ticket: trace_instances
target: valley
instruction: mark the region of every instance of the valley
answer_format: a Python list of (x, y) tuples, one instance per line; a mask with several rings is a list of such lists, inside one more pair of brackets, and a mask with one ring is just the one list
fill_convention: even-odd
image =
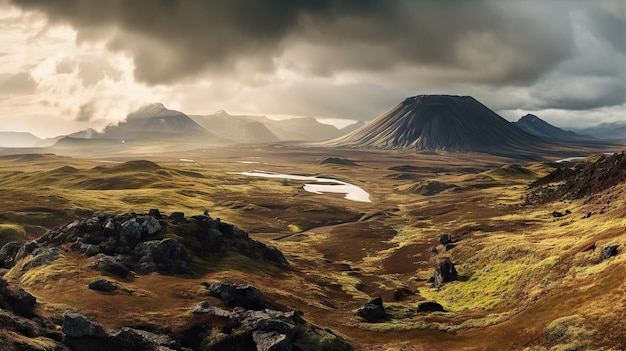
[[(553, 163), (563, 152), (545, 153), (533, 161), (485, 154), (469, 153), (339, 149), (279, 144), (271, 146), (254, 146), (134, 155), (115, 154), (99, 160), (44, 154), (7, 155), (0, 157), (0, 221), (2, 241), (35, 239), (47, 230), (100, 211), (109, 214), (128, 212), (145, 213), (153, 207), (166, 214), (179, 211), (192, 216), (207, 210), (210, 216), (244, 229), (252, 238), (280, 250), (289, 264), (287, 271), (236, 258), (218, 260), (190, 276), (151, 274), (118, 281), (145, 293), (138, 295), (104, 295), (87, 289), (87, 282), (99, 277), (86, 258), (69, 251), (63, 256), (68, 269), (53, 273), (44, 270), (33, 280), (12, 270), (5, 273), (11, 287), (22, 287), (37, 297), (35, 313), (55, 319), (67, 308), (79, 311), (110, 330), (129, 326), (173, 333), (189, 318), (188, 308), (204, 299), (198, 284), (204, 281), (226, 281), (251, 284), (260, 290), (270, 305), (280, 310), (302, 310), (307, 322), (332, 329), (358, 350), (422, 350), (445, 349), (474, 350), (538, 350), (576, 345), (582, 349), (623, 349), (626, 336), (614, 322), (624, 317), (624, 255), (601, 260), (602, 246), (610, 244), (626, 245), (623, 183), (589, 197), (527, 205), (528, 185), (564, 165)], [(305, 191), (302, 181), (237, 175), (259, 168), (272, 173), (317, 175), (352, 183), (369, 193), (371, 202), (350, 201), (339, 194), (317, 194)], [(458, 279), (436, 287), (429, 281), (436, 258), (449, 257), (458, 272)], [(370, 324), (355, 313), (375, 296), (382, 296), (386, 318)], [(446, 312), (418, 312), (419, 304), (426, 301), (437, 302)], [(441, 235), (449, 233), (452, 243), (440, 244)], [(553, 216), (553, 212), (568, 213), (562, 217)]]

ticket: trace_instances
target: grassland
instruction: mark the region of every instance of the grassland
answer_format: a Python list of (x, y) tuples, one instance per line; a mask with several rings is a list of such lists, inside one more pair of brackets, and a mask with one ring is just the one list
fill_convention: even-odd
[[(280, 248), (292, 266), (290, 271), (278, 271), (235, 256), (212, 262), (195, 262), (206, 268), (200, 276), (184, 277), (154, 275), (136, 276), (120, 282), (134, 292), (129, 294), (103, 294), (86, 289), (87, 282), (99, 276), (84, 257), (67, 253), (53, 264), (39, 267), (23, 275), (18, 266), (4, 275), (16, 286), (22, 286), (39, 298), (38, 312), (57, 317), (66, 307), (76, 308), (111, 329), (129, 325), (153, 329), (182, 327), (190, 317), (189, 307), (204, 298), (199, 282), (220, 279), (257, 285), (273, 306), (304, 310), (306, 320), (332, 329), (350, 339), (358, 350), (437, 350), (616, 350), (625, 349), (626, 332), (618, 322), (626, 318), (626, 257), (623, 253), (604, 261), (599, 258), (602, 245), (614, 243), (626, 247), (626, 210), (621, 205), (626, 199), (626, 187), (622, 185), (584, 199), (525, 207), (523, 198), (528, 184), (549, 172), (553, 166), (479, 154), (440, 154), (300, 148), (293, 147), (258, 147), (120, 156), (94, 160), (47, 155), (0, 156), (0, 242), (38, 237), (47, 229), (98, 210), (110, 213), (130, 211), (144, 212), (155, 207), (166, 213), (179, 210), (192, 215), (207, 211), (248, 231), (254, 238)], [(304, 192), (301, 182), (247, 177), (228, 173), (252, 170), (326, 176), (356, 184), (370, 193), (372, 203), (353, 202), (336, 195), (320, 195)], [(460, 279), (436, 288), (427, 281), (433, 273), (433, 246), (456, 265)], [(382, 296), (390, 318), (380, 323), (367, 324), (354, 314), (370, 297)], [(415, 310), (421, 301), (437, 301), (447, 312), (419, 313)], [(327, 157), (341, 157), (355, 164), (319, 164)], [(456, 240), (448, 250), (437, 241), (446, 232)], [(571, 211), (565, 217), (553, 218), (552, 211)]]

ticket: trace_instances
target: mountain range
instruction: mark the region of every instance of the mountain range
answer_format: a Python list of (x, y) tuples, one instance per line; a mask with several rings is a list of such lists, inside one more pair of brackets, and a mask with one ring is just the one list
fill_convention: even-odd
[(322, 145), (334, 147), (357, 147), (387, 149), (412, 149), (421, 150), (495, 152), (528, 151), (544, 148), (551, 143), (583, 143), (597, 141), (592, 137), (616, 139), (626, 138), (626, 125), (612, 124), (602, 124), (596, 127), (582, 130), (586, 135), (560, 129), (532, 114), (527, 114), (515, 122), (508, 122), (471, 96), (435, 95), (419, 95), (406, 99), (368, 123), (360, 121), (340, 129), (332, 125), (321, 123), (313, 117), (274, 120), (264, 116), (244, 115), (232, 115), (222, 110), (210, 115), (188, 115), (182, 112), (169, 109), (159, 103), (147, 105), (129, 114), (125, 120), (115, 125), (109, 125), (101, 132), (90, 128), (67, 135), (42, 140), (29, 133), (0, 132), (0, 147), (70, 147), (78, 145), (97, 147), (107, 140), (115, 144), (131, 142), (142, 144), (148, 142), (172, 143), (184, 145), (225, 145), (239, 143), (267, 143), (287, 141), (323, 142)]

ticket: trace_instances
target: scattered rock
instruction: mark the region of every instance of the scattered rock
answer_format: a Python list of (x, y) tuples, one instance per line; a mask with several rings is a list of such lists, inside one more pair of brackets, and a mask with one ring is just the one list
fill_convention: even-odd
[(35, 315), (33, 310), (34, 310), (36, 303), (36, 298), (25, 290), (21, 288), (13, 293), (8, 294), (6, 297), (8, 303), (11, 307), (11, 310), (22, 317), (31, 318)]
[(587, 212), (582, 218), (582, 219), (586, 219), (589, 218), (595, 214), (595, 212)]
[(452, 236), (449, 234), (444, 234), (440, 236), (439, 241), (441, 245), (445, 245), (451, 243), (452, 243)]
[(618, 249), (619, 245), (617, 244), (611, 244), (603, 246), (601, 253), (601, 256), (602, 260), (606, 260), (613, 256), (614, 256), (618, 253)]
[(452, 263), (448, 257), (441, 257), (435, 259), (434, 265), (435, 271), (434, 278), (434, 282), (435, 286), (440, 286), (447, 282), (450, 282), (458, 279), (458, 274), (453, 263)]
[(383, 303), (382, 297), (379, 296), (371, 300), (367, 303), (362, 308), (357, 311), (357, 315), (364, 319), (368, 322), (372, 323), (381, 321), (386, 318), (386, 313), (384, 308)]
[(241, 307), (253, 310), (260, 310), (266, 308), (262, 293), (256, 288), (248, 284), (239, 284), (216, 282), (203, 282), (202, 285), (206, 288), (209, 295), (219, 298), (229, 307)]
[(121, 278), (125, 278), (129, 275), (130, 271), (128, 263), (128, 256), (120, 256), (122, 255), (111, 256), (100, 253), (94, 257), (94, 262), (93, 267), (103, 273), (121, 277)]
[(15, 260), (15, 256), (22, 246), (22, 244), (18, 242), (13, 241), (5, 244), (0, 250), (0, 267), (5, 268), (10, 268), (14, 266), (16, 261)]
[(445, 310), (441, 304), (434, 302), (420, 302), (417, 308), (417, 312), (445, 312)]
[(71, 337), (88, 337), (105, 338), (109, 335), (103, 327), (91, 321), (86, 317), (79, 313), (68, 310), (64, 312), (63, 318), (64, 316), (62, 330), (65, 335)]
[(437, 255), (438, 253), (438, 249), (434, 246), (432, 246), (430, 250), (433, 255)]
[(93, 280), (89, 282), (88, 287), (89, 289), (97, 291), (107, 292), (111, 292), (122, 289), (124, 288), (120, 285), (114, 282), (104, 279), (96, 279), (98, 280)]
[(131, 350), (153, 350), (157, 351), (176, 350), (180, 350), (181, 346), (173, 339), (169, 336), (164, 334), (157, 334), (142, 330), (125, 327), (112, 337), (113, 340)]

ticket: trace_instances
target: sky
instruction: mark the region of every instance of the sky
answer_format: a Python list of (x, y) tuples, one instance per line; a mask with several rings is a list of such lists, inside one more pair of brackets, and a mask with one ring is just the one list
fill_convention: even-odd
[(222, 109), (230, 113), (278, 116), (310, 116), (328, 119), (370, 120), (407, 97), (422, 94), (471, 95), (510, 121), (530, 112), (561, 128), (588, 127), (599, 123), (626, 122), (626, 0), (466, 0), (367, 0), (0, 0), (0, 131), (29, 131), (40, 137), (51, 137), (92, 127), (98, 129), (126, 118), (127, 114), (148, 103), (160, 102), (169, 108), (192, 114), (209, 114)]

